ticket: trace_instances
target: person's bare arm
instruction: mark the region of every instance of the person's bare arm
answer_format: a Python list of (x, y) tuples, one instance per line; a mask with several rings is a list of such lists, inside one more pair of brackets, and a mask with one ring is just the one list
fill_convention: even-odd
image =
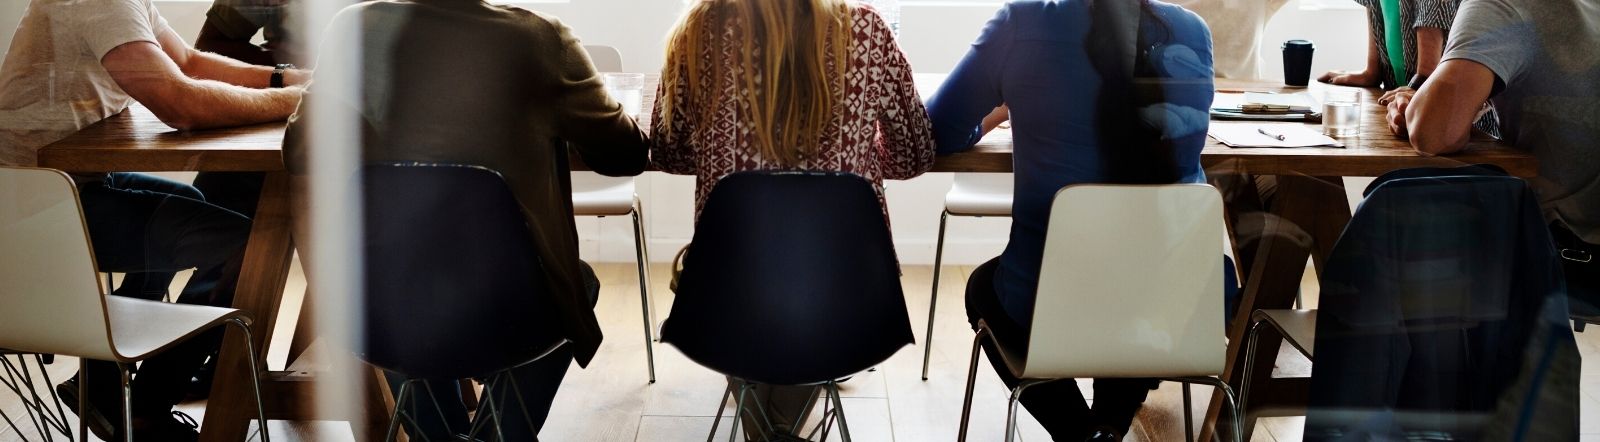
[[(273, 68), (252, 65), (215, 54), (192, 49), (170, 26), (157, 30), (157, 40), (161, 48), (184, 74), (195, 78), (218, 81), (232, 85), (258, 89), (269, 88)], [(285, 73), (284, 80), (285, 85), (303, 85), (310, 77), (309, 72), (296, 69), (291, 69)]]
[(1445, 39), (1445, 31), (1441, 29), (1432, 27), (1418, 27), (1414, 29), (1416, 45), (1416, 73), (1425, 76), (1431, 76), (1437, 69), (1443, 54)]
[(235, 126), (285, 120), (298, 105), (301, 87), (274, 89), (251, 89), (213, 80), (191, 78), (180, 67), (159, 45), (146, 41), (135, 41), (118, 46), (107, 53), (100, 61), (116, 83), (133, 98), (143, 104), (165, 123), (176, 129), (185, 130)]
[(1436, 73), (1416, 93), (1401, 93), (1388, 104), (1388, 119), (1392, 131), (1403, 137), (1408, 135), (1413, 147), (1421, 153), (1435, 155), (1454, 153), (1463, 148), (1471, 138), (1473, 123), (1494, 88), (1495, 74), (1484, 65), (1466, 59), (1456, 59), (1442, 63)]

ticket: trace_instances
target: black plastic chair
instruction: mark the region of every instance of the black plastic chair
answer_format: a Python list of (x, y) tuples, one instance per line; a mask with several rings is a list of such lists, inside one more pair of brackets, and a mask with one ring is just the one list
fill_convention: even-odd
[(1521, 179), (1496, 176), (1438, 176), (1387, 180), (1369, 192), (1325, 264), (1315, 336), (1316, 361), (1311, 378), (1305, 440), (1559, 440), (1577, 437), (1577, 349), (1567, 321), (1566, 293), (1559, 265), (1534, 196)]
[(798, 172), (743, 172), (724, 177), (712, 191), (702, 211), (683, 268), (671, 314), (662, 327), (662, 342), (672, 343), (693, 361), (737, 380), (723, 396), (724, 401), (737, 392), (734, 436), (750, 384), (824, 386), (833, 405), (818, 428), (825, 432), (836, 417), (843, 440), (850, 440), (835, 380), (869, 369), (913, 341), (892, 242), (879, 201), (870, 182), (851, 174)]
[(499, 424), (499, 411), (506, 394), (520, 389), (507, 371), (547, 356), (565, 343), (529, 226), (518, 202), (498, 172), (475, 166), (415, 164), (367, 165), (362, 178), (364, 197), (364, 243), (366, 296), (361, 300), (363, 320), (358, 356), (371, 364), (413, 378), (401, 386), (388, 437), (392, 441), (397, 425), (412, 418), (403, 412), (408, 395), (414, 396), (414, 384), (423, 380), (450, 381), (465, 378), (487, 378), (485, 396), (468, 437)]

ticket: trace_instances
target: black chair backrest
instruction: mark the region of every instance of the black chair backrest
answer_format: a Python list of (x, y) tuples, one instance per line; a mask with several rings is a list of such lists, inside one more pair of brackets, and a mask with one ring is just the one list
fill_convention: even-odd
[[(1529, 362), (1577, 352), (1566, 318), (1565, 289), (1551, 242), (1535, 198), (1522, 180), (1503, 176), (1444, 176), (1395, 179), (1379, 184), (1359, 207), (1324, 266), (1305, 439), (1310, 440), (1400, 440), (1419, 435), (1449, 435), (1458, 440), (1480, 440), (1490, 422), (1518, 420), (1516, 408), (1561, 391), (1539, 390), (1541, 379), (1554, 379), (1562, 370)], [(1535, 388), (1513, 386), (1528, 381)]]
[(525, 215), (502, 177), (496, 171), (474, 166), (413, 164), (369, 165), (363, 169), (365, 289), (360, 357), (372, 364), (416, 378), (449, 379), (480, 377), (537, 359), (563, 342), (547, 283)]
[(714, 187), (701, 213), (680, 280), (670, 318), (663, 324), (662, 341), (673, 343), (691, 359), (718, 372), (760, 383), (795, 385), (829, 381), (870, 368), (913, 341), (891, 237), (877, 196), (868, 180), (851, 174), (803, 172), (745, 172), (726, 176)]

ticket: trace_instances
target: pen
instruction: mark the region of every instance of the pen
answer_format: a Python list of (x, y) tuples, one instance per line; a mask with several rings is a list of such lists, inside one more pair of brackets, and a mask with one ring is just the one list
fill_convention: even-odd
[(1285, 141), (1287, 136), (1270, 132), (1264, 128), (1261, 128), (1257, 131), (1263, 135), (1274, 138), (1280, 141)]

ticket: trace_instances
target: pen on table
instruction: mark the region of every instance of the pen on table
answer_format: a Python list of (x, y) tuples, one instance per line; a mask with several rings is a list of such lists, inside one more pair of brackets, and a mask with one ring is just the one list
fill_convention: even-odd
[(1285, 141), (1287, 136), (1271, 132), (1264, 128), (1259, 128), (1258, 132), (1266, 136), (1271, 137), (1280, 141)]

